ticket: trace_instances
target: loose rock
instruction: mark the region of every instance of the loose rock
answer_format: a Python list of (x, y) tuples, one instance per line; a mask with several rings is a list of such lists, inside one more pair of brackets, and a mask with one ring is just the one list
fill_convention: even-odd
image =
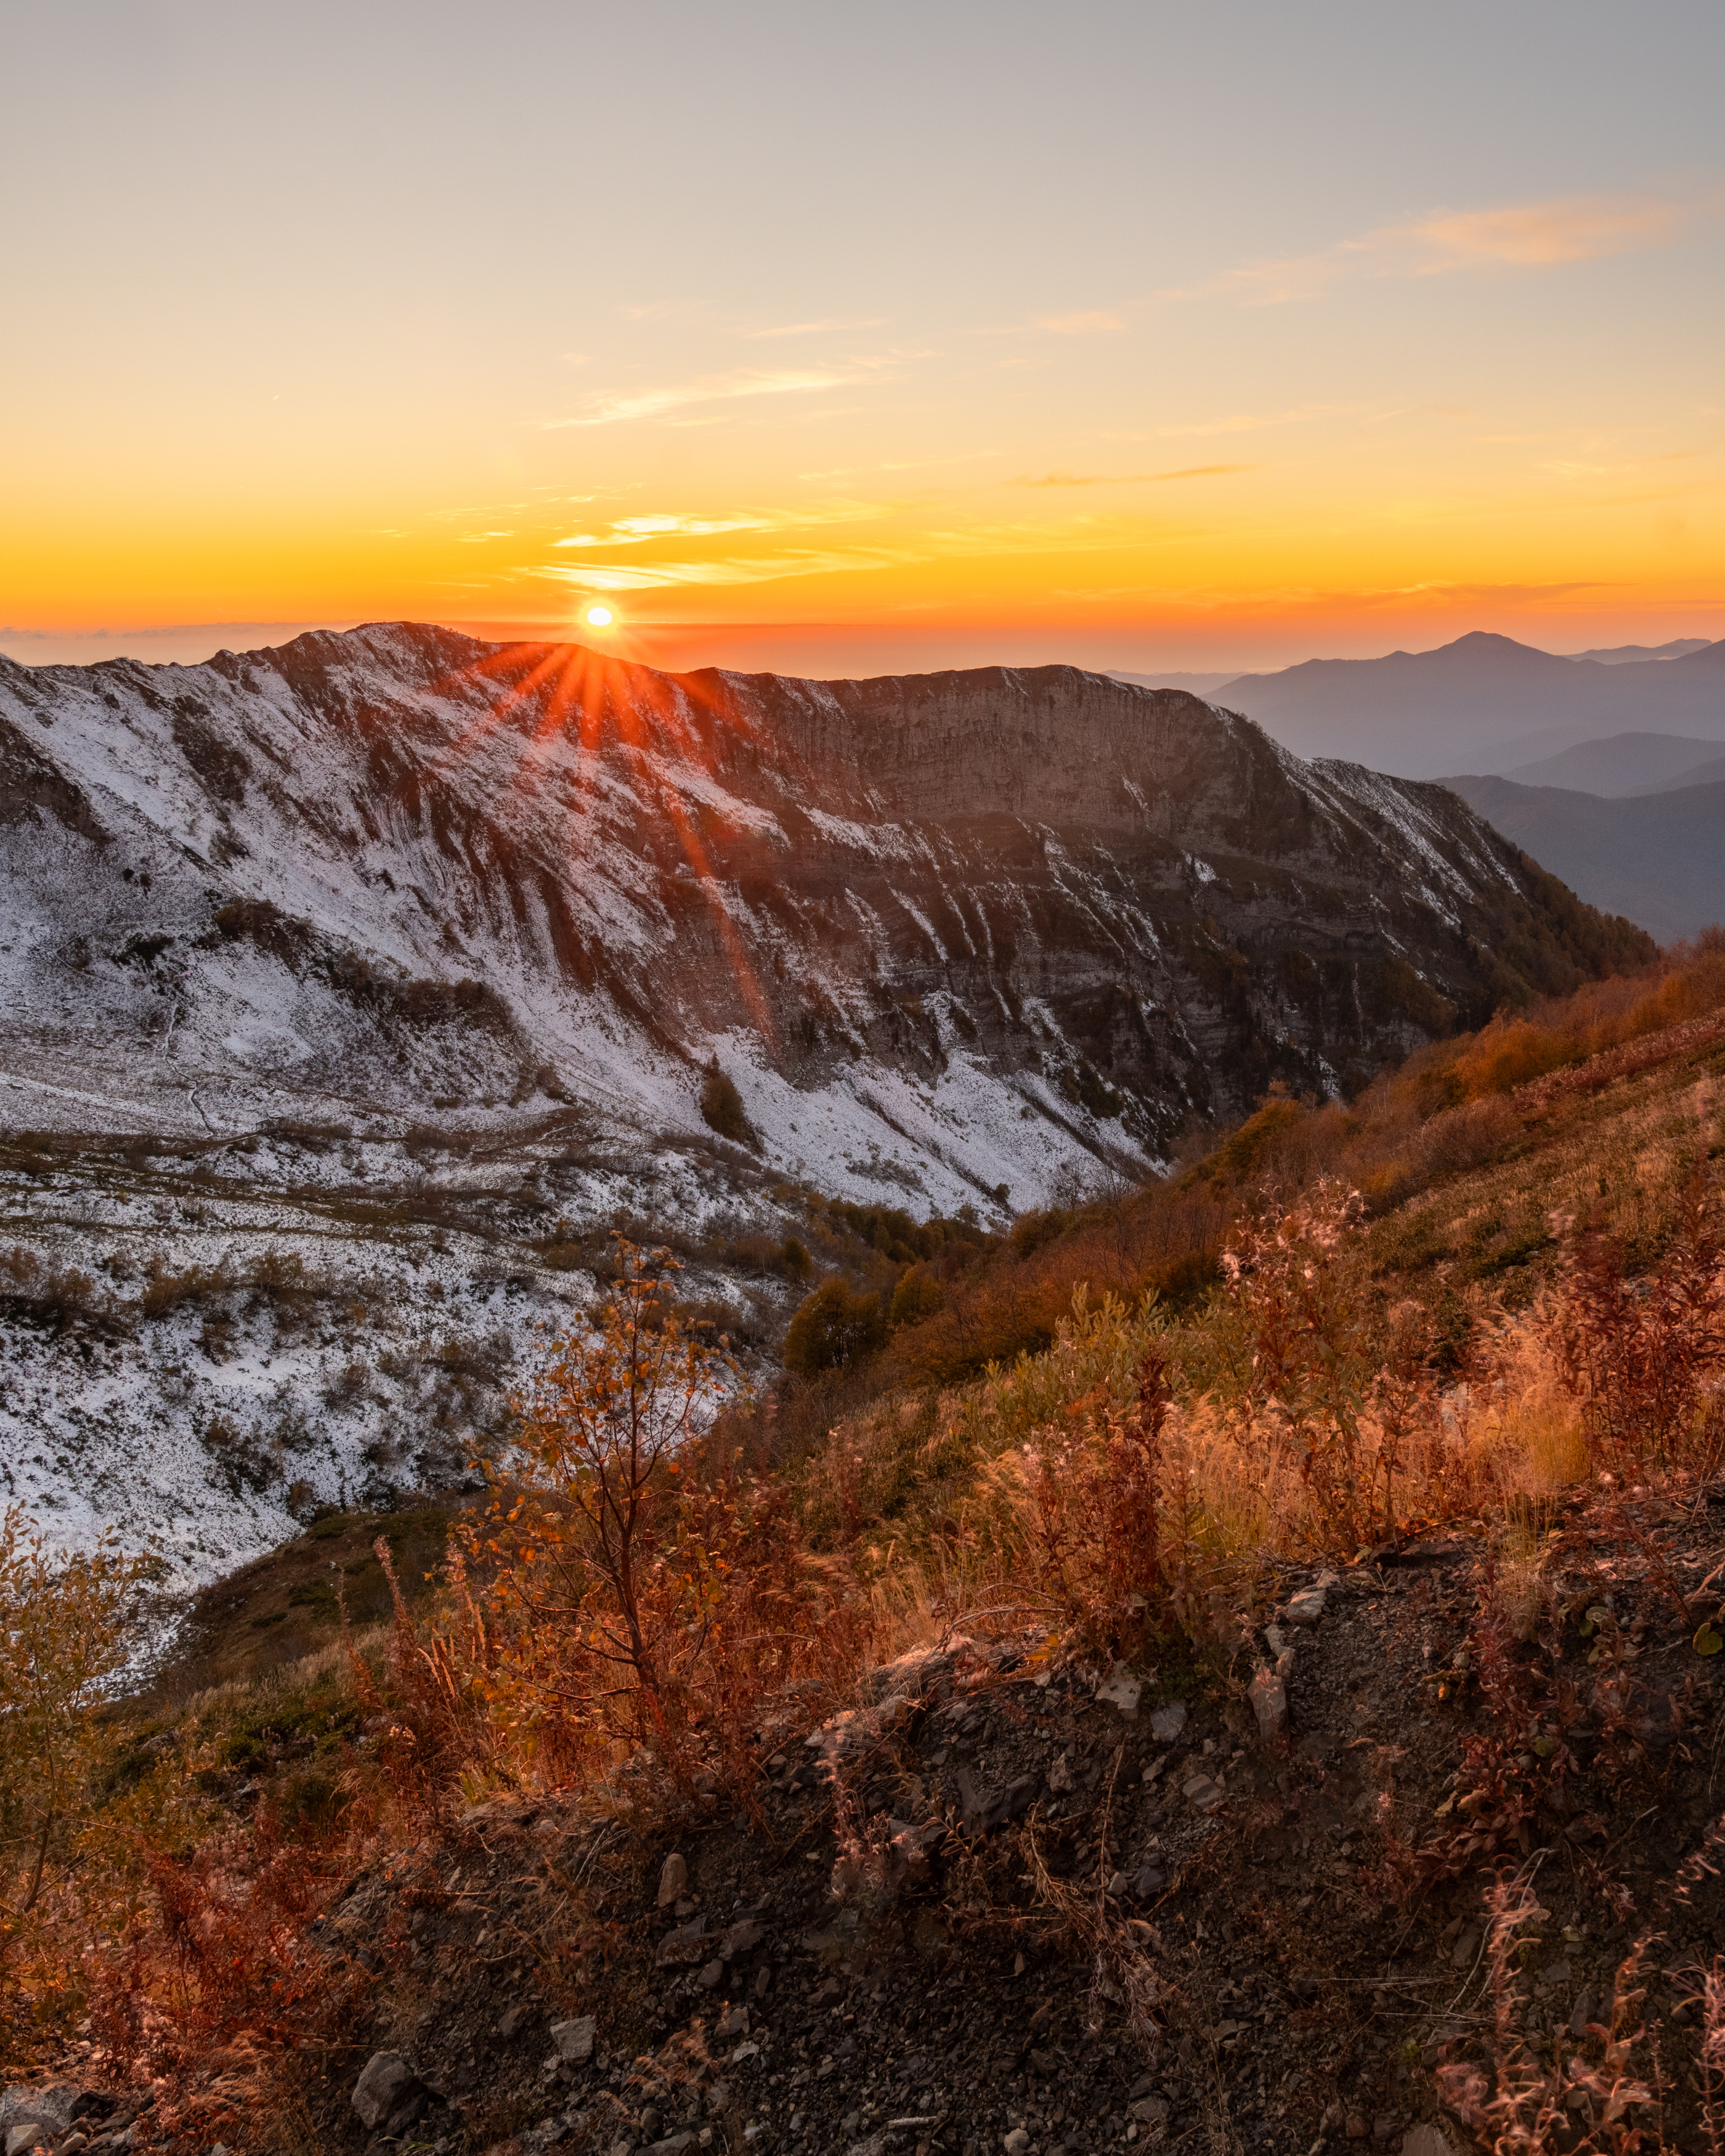
[(591, 2059), (594, 2047), (596, 2030), (595, 2016), (587, 2015), (553, 2024), (549, 2033), (561, 2060), (568, 2064), (583, 2064)]
[(397, 2110), (417, 2087), (418, 2077), (403, 2056), (397, 2052), (379, 2052), (374, 2055), (361, 2074), (351, 2097), (352, 2107), (367, 2128), (378, 2127)]

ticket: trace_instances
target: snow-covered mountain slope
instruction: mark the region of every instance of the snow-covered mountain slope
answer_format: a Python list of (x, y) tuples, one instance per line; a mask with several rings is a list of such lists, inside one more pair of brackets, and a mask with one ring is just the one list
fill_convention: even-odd
[[(701, 1066), (715, 1055), (739, 1086), (766, 1163), (859, 1199), (898, 1189), (919, 1209), (984, 1199), (1004, 1183), (1015, 1205), (1044, 1200), (1063, 1168), (1153, 1162), (1185, 1117), (1240, 1110), (1276, 1075), (1305, 1089), (1358, 1079), (1458, 1009), (1472, 1013), (1577, 940), (1573, 922), (1509, 846), (1447, 792), (1291, 757), (1250, 722), (1196, 701), (1060, 668), (825, 684), (712, 674), (668, 677), (569, 646), (491, 647), (435, 629), (393, 624), (180, 668), (126, 663), (28, 670), (0, 660), (0, 994), (13, 1020), (20, 1120), (51, 1124), (113, 1116), (246, 1127), (304, 1090), (396, 1106), (563, 1092), (619, 1130), (696, 1131)], [(105, 1100), (115, 1104), (55, 1108), (44, 1085)]]
[[(765, 1340), (799, 1291), (762, 1255), (811, 1228), (802, 1193), (994, 1219), (1098, 1180), (1152, 1170), (1186, 1122), (1242, 1111), (1277, 1076), (1301, 1091), (1351, 1086), (1435, 1029), (1531, 987), (1558, 988), (1646, 947), (1572, 901), (1449, 792), (1287, 754), (1250, 721), (1194, 699), (1060, 668), (832, 683), (649, 672), (571, 646), (499, 647), (398, 624), (185, 666), (0, 669), (0, 1484), (78, 1542), (103, 1519), (164, 1536), (182, 1579), (208, 1577), (285, 1536), (309, 1507), (454, 1476), (499, 1421), (511, 1358), (538, 1317), (557, 1322), (591, 1296), (605, 1227), (620, 1217), (680, 1237), (718, 1318)], [(715, 1060), (738, 1088), (752, 1135), (726, 1144), (703, 1123), (699, 1100)], [(724, 1257), (752, 1234), (747, 1281)]]

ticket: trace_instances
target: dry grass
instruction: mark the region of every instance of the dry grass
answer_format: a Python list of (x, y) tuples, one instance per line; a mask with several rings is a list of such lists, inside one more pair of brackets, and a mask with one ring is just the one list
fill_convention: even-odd
[[(1644, 981), (1612, 984), (1421, 1057), (1349, 1108), (1276, 1100), (1173, 1186), (1034, 1224), (1004, 1246), (954, 1236), (915, 1258), (925, 1276), (878, 1363), (803, 1389), (778, 1425), (764, 1409), (690, 1441), (686, 1408), (713, 1377), (674, 1308), (626, 1311), (603, 1353), (578, 1341), (524, 1408), (531, 1442), (434, 1599), (295, 1668), (165, 1703), (143, 1729), (111, 1722), (87, 1777), (75, 1864), (54, 1878), (4, 1970), (12, 2067), (28, 2063), (93, 2012), (116, 2062), (176, 2070), (324, 2037), (341, 2015), (341, 1980), (285, 2001), (268, 1988), (317, 1912), (362, 1863), (428, 1837), (460, 1837), (467, 1807), (501, 1789), (562, 1789), (609, 1814), (649, 1820), (751, 1802), (757, 1738), (783, 1743), (847, 1701), (867, 1666), (955, 1632), (1034, 1631), (1093, 1656), (1213, 1653), (1274, 1560), (1325, 1558), (1446, 1521), (1486, 1522), (1495, 1538), (1498, 1599), (1512, 1634), (1540, 1621), (1544, 1520), (1564, 1489), (1600, 1471), (1693, 1475), (1715, 1454), (1725, 1346), (1712, 1163), (1722, 1148), (1725, 952), (1709, 947)], [(1089, 1907), (1048, 1890), (1125, 1995), (1142, 1977), (1142, 1943), (1085, 1933)], [(609, 1482), (643, 1368), (670, 1417), (621, 1478)], [(243, 1823), (232, 1802), (243, 1779), (264, 1793)], [(621, 1260), (614, 1302), (629, 1305), (632, 1273)]]

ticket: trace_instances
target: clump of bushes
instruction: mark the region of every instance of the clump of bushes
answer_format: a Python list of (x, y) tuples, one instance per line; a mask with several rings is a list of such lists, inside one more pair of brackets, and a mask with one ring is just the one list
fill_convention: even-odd
[(759, 1145), (758, 1136), (747, 1114), (742, 1097), (732, 1079), (712, 1060), (704, 1072), (699, 1102), (702, 1119), (716, 1133), (735, 1143), (752, 1147)]
[(800, 1378), (809, 1379), (858, 1361), (883, 1344), (886, 1330), (880, 1293), (861, 1293), (840, 1275), (833, 1274), (800, 1305), (788, 1329), (783, 1350), (785, 1367)]

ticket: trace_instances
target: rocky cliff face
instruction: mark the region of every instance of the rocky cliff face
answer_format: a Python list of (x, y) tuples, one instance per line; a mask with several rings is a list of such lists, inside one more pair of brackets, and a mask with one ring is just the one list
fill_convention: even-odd
[(1571, 902), (1449, 792), (1288, 755), (1250, 721), (1196, 701), (1060, 667), (827, 684), (711, 673), (668, 677), (569, 646), (489, 647), (441, 630), (393, 624), (182, 667), (0, 668), (0, 844), (8, 917), (0, 975), (47, 1120), (54, 1086), (101, 1095), (107, 1074), (139, 1113), (194, 1088), (206, 1122), (313, 1091), (398, 1105), (565, 1095), (642, 1132), (695, 1128), (702, 1065), (715, 1055), (735, 1079), (767, 1161), (835, 1189), (947, 1206), (1007, 1184), (1021, 1204), (1086, 1163), (1154, 1161), (1187, 1116), (1237, 1113), (1277, 1076), (1301, 1090), (1349, 1087), (1426, 1035), (1524, 987), (1563, 986), (1632, 943)]

